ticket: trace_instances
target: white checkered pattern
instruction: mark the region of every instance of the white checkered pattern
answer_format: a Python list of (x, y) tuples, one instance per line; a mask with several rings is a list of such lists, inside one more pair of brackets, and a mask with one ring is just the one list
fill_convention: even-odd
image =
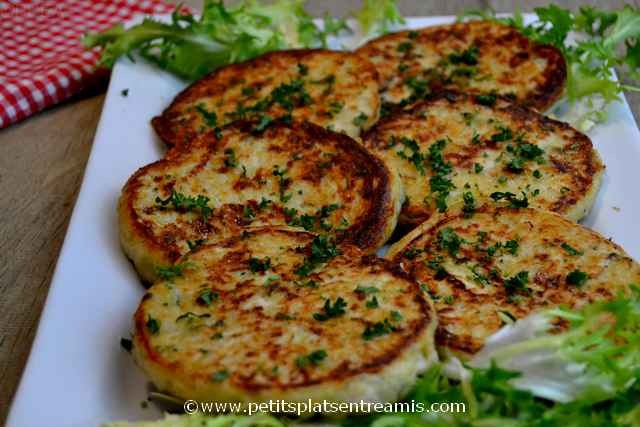
[(157, 0), (0, 0), (0, 128), (9, 126), (69, 97), (83, 88), (95, 74), (95, 65), (99, 57), (97, 50), (85, 51), (80, 41), (81, 36), (88, 31), (101, 31), (114, 24), (131, 18), (136, 14), (158, 14), (171, 12), (174, 7)]

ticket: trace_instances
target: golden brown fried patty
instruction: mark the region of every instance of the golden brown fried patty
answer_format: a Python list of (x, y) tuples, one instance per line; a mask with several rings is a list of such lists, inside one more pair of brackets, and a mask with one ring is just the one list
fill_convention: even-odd
[[(499, 98), (489, 105), (484, 98), (445, 92), (429, 101), (417, 104), (413, 109), (398, 112), (384, 118), (363, 136), (365, 146), (373, 151), (399, 172), (408, 201), (403, 206), (399, 222), (416, 226), (447, 206), (464, 203), (469, 210), (490, 200), (492, 195), (509, 193), (533, 207), (554, 211), (572, 220), (579, 220), (589, 211), (597, 194), (604, 168), (589, 138), (566, 124), (545, 117), (534, 111)], [(498, 203), (509, 203), (504, 196)]]
[(358, 49), (357, 53), (373, 62), (378, 71), (383, 104), (391, 105), (400, 104), (406, 105), (422, 98), (429, 89), (455, 89), (467, 92), (494, 92), (512, 97), (520, 103), (542, 111), (550, 107), (561, 96), (566, 78), (566, 64), (560, 51), (553, 46), (538, 44), (528, 39), (512, 27), (490, 21), (472, 21), (389, 34), (373, 40)]
[(322, 50), (291, 50), (267, 53), (252, 60), (223, 67), (197, 81), (180, 93), (163, 113), (152, 120), (152, 124), (159, 136), (170, 146), (188, 144), (198, 134), (237, 120), (253, 120), (266, 122), (274, 118), (289, 117), (302, 121), (308, 121), (357, 138), (362, 129), (367, 129), (377, 120), (379, 104), (377, 73), (370, 61), (351, 53)]
[(612, 298), (632, 284), (640, 284), (640, 265), (635, 262), (618, 246), (593, 231), (571, 222), (554, 213), (532, 209), (482, 208), (471, 216), (457, 211), (434, 217), (420, 226), (392, 247), (387, 255), (418, 281), (428, 286), (438, 312), (439, 321), (436, 342), (442, 352), (450, 351), (463, 357), (474, 353), (481, 349), (487, 337), (495, 332), (507, 321), (524, 317), (533, 312), (562, 305), (578, 307), (590, 302)]
[(119, 204), (120, 237), (124, 249), (143, 279), (152, 282), (156, 279), (155, 269), (175, 262), (190, 249), (209, 239), (232, 235), (247, 226), (285, 224), (321, 233), (328, 233), (355, 244), (371, 253), (385, 242), (395, 227), (403, 198), (400, 181), (382, 161), (371, 154), (360, 144), (345, 135), (331, 132), (312, 124), (272, 124), (263, 132), (255, 133), (253, 123), (237, 123), (221, 130), (218, 135), (209, 134), (194, 142), (190, 150), (172, 150), (165, 159), (146, 166), (135, 173), (125, 185)]
[(384, 402), (397, 400), (409, 391), (418, 374), (426, 370), (434, 358), (433, 335), (435, 328), (435, 312), (420, 288), (389, 262), (374, 256), (366, 256), (355, 246), (334, 244), (325, 238), (289, 229), (260, 228), (248, 230), (244, 235), (201, 247), (180, 260), (181, 271), (169, 280), (157, 283), (148, 290), (135, 314), (134, 357), (158, 388), (181, 398), (208, 401), (262, 402), (266, 400), (352, 402)]

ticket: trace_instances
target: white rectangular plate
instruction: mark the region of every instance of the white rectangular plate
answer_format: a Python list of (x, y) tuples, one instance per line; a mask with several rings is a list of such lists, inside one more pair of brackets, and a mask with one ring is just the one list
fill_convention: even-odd
[[(123, 184), (136, 169), (161, 157), (165, 149), (149, 125), (150, 119), (161, 111), (184, 86), (183, 82), (145, 63), (125, 60), (118, 63), (114, 70), (82, 186), (61, 252), (31, 354), (9, 416), (8, 427), (70, 426), (79, 427), (97, 426), (106, 421), (156, 419), (161, 415), (153, 406), (143, 410), (140, 403), (146, 398), (147, 382), (126, 352), (119, 347), (120, 338), (129, 336), (132, 315), (143, 293), (143, 289), (133, 269), (119, 248), (115, 206)], [(609, 121), (594, 128), (589, 134), (607, 166), (603, 184), (592, 212), (582, 223), (622, 245), (633, 258), (640, 259), (640, 228), (637, 223), (640, 206), (640, 134), (628, 105), (626, 101), (609, 105)], [(407, 25), (416, 28), (452, 21), (452, 17), (410, 18)], [(125, 89), (130, 90), (125, 98), (120, 92)]]

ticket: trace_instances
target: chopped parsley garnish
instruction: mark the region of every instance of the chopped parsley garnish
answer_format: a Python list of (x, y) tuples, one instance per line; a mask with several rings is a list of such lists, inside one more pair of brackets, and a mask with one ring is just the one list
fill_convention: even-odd
[(456, 65), (460, 64), (469, 65), (478, 65), (478, 55), (479, 51), (477, 47), (473, 46), (461, 52), (455, 52), (449, 55), (448, 59), (450, 63)]
[(272, 201), (263, 197), (258, 205), (258, 209), (261, 211), (265, 209), (271, 204), (272, 204)]
[(479, 163), (475, 163), (474, 166), (474, 171), (475, 173), (479, 173), (483, 171), (484, 167), (480, 164)]
[(339, 250), (333, 241), (327, 236), (316, 236), (311, 244), (311, 252), (310, 256), (306, 257), (303, 263), (295, 269), (295, 273), (300, 276), (307, 276), (317, 267), (322, 263), (326, 262), (340, 254)]
[[(420, 148), (417, 142), (413, 139), (408, 138), (403, 136), (398, 140), (404, 147), (401, 151), (397, 151), (397, 155), (402, 158), (414, 164), (415, 168), (421, 175), (425, 175), (425, 156), (420, 152)], [(393, 137), (392, 141), (397, 143), (397, 140)], [(408, 155), (407, 150), (411, 151)]]
[(292, 194), (285, 194), (287, 187), (289, 183), (289, 179), (286, 177), (287, 169), (280, 169), (279, 165), (274, 165), (272, 175), (279, 178), (279, 196), (281, 202), (286, 203), (290, 200)]
[(243, 217), (251, 220), (255, 219), (256, 215), (256, 213), (253, 208), (249, 205), (247, 205), (243, 207)]
[(463, 199), (464, 205), (462, 209), (462, 210), (464, 214), (465, 218), (470, 218), (475, 212), (476, 206), (476, 202), (474, 197), (472, 193), (470, 192), (464, 192), (463, 195)]
[(263, 132), (270, 124), (274, 122), (274, 118), (268, 115), (264, 114), (259, 117), (259, 120), (253, 128), (253, 131), (259, 133)]
[(225, 369), (226, 370), (221, 370), (214, 373), (211, 377), (214, 382), (221, 382), (225, 380), (229, 377), (229, 372)]
[(413, 44), (410, 42), (408, 41), (400, 43), (397, 47), (397, 51), (403, 53), (409, 52), (413, 47)]
[(566, 276), (566, 280), (567, 284), (579, 287), (585, 284), (585, 283), (589, 277), (588, 276), (585, 272), (576, 269), (571, 272)]
[(475, 101), (478, 103), (482, 105), (489, 106), (493, 106), (495, 103), (497, 99), (497, 95), (494, 93), (487, 93), (489, 94), (485, 94), (477, 95), (475, 97)]
[(474, 266), (469, 268), (470, 271), (472, 276), (471, 277), (473, 281), (484, 286), (485, 286), (489, 285), (489, 281), (488, 277), (487, 277), (478, 271), (478, 266), (476, 265)]
[(578, 256), (583, 255), (583, 252), (576, 249), (571, 246), (565, 242), (564, 241), (561, 245), (561, 248), (565, 250), (568, 254), (574, 256)]
[(230, 148), (228, 148), (224, 150), (225, 157), (224, 161), (224, 165), (228, 167), (235, 168), (238, 164), (238, 163), (234, 150)]
[(541, 174), (540, 170), (537, 169), (533, 171), (533, 177), (535, 177), (537, 179), (541, 178), (542, 175)]
[(204, 239), (198, 239), (194, 241), (188, 240), (187, 239), (187, 244), (190, 250), (192, 251), (200, 247), (205, 241)]
[(383, 336), (391, 333), (397, 330), (397, 328), (391, 324), (391, 323), (387, 318), (382, 322), (377, 322), (372, 325), (367, 325), (362, 335), (363, 339), (367, 341), (371, 340), (377, 337)]
[(447, 295), (442, 299), (444, 303), (450, 305), (454, 303), (455, 299), (455, 295), (451, 294), (449, 295)]
[(320, 229), (323, 230), (328, 231), (332, 229), (331, 225), (325, 221), (334, 211), (340, 208), (340, 205), (336, 204), (331, 204), (318, 209), (314, 215), (305, 214), (298, 216), (298, 211), (294, 208), (285, 208), (284, 213), (287, 218), (287, 224), (292, 226), (301, 227), (308, 231), (315, 231)]
[(360, 127), (366, 123), (368, 119), (368, 117), (365, 113), (361, 112), (360, 112), (352, 121), (354, 125)]
[(254, 87), (248, 86), (242, 88), (241, 93), (244, 96), (249, 97), (255, 94), (256, 90), (256, 88)]
[(378, 308), (379, 306), (378, 300), (376, 296), (374, 296), (369, 300), (365, 304), (367, 308), (372, 309)]
[(437, 208), (439, 212), (445, 212), (447, 208), (446, 200), (451, 190), (456, 187), (447, 176), (452, 170), (452, 166), (450, 162), (445, 162), (442, 150), (446, 144), (446, 140), (442, 139), (437, 141), (429, 147), (429, 154), (428, 156), (429, 164), (432, 170), (432, 174), (430, 178), (430, 191), (435, 194)]
[(437, 243), (438, 247), (442, 250), (446, 250), (452, 257), (456, 258), (459, 251), (461, 245), (464, 241), (452, 228), (448, 227), (438, 231)]
[(493, 142), (501, 142), (508, 141), (513, 139), (513, 133), (511, 129), (505, 126), (498, 126), (497, 131), (497, 132), (491, 135), (490, 140)]
[[(516, 173), (521, 173), (524, 169), (525, 162), (535, 160), (539, 162), (543, 161), (542, 157), (544, 153), (544, 151), (536, 145), (524, 142), (518, 142), (515, 147), (510, 146), (506, 149), (513, 154), (513, 158), (507, 163), (507, 170)], [(538, 171), (538, 176), (536, 177), (536, 173), (534, 171), (534, 177), (540, 178), (540, 172)]]
[(442, 261), (440, 257), (439, 259), (435, 259), (427, 261), (425, 261), (425, 265), (430, 269), (435, 271), (434, 278), (437, 280), (441, 280), (447, 277), (448, 275), (447, 271), (442, 267), (441, 263)]
[(510, 295), (514, 294), (520, 291), (527, 291), (529, 290), (527, 286), (529, 282), (529, 275), (528, 271), (520, 271), (515, 275), (509, 278), (507, 278), (504, 282), (505, 291)]
[(214, 292), (210, 289), (206, 289), (200, 293), (196, 300), (196, 302), (203, 305), (208, 306), (213, 302), (218, 300), (219, 296), (218, 294)]
[(490, 196), (493, 200), (497, 202), (501, 200), (504, 200), (508, 202), (510, 207), (515, 208), (525, 208), (529, 205), (527, 196), (523, 191), (521, 200), (513, 193), (509, 192), (493, 192)]
[(149, 317), (146, 323), (146, 327), (147, 329), (151, 334), (155, 334), (159, 332), (160, 326), (160, 322), (157, 320), (151, 317)]
[(126, 97), (127, 97), (129, 93), (129, 89), (127, 88), (120, 91), (121, 95), (121, 96)]
[(429, 81), (427, 80), (419, 79), (415, 77), (409, 77), (404, 80), (404, 84), (411, 90), (412, 94), (400, 102), (399, 106), (407, 105), (416, 101), (422, 99), (426, 97), (430, 91), (429, 86)]
[(379, 289), (375, 287), (371, 286), (364, 286), (358, 285), (354, 291), (355, 292), (359, 294), (368, 295), (366, 294), (371, 294), (379, 292)]
[(392, 320), (393, 320), (397, 322), (402, 320), (403, 318), (402, 314), (400, 312), (396, 310), (392, 310), (390, 313)]
[(513, 255), (516, 255), (519, 245), (518, 240), (510, 240), (503, 243), (502, 242), (498, 242), (491, 246), (486, 249), (488, 256), (493, 256), (498, 252), (503, 250)]
[(263, 272), (268, 271), (271, 266), (271, 260), (268, 256), (262, 260), (252, 256), (249, 260), (249, 268), (252, 273)]
[(329, 104), (329, 106), (328, 110), (331, 117), (335, 116), (341, 112), (344, 106), (344, 103), (338, 101), (334, 101)]
[(155, 202), (162, 207), (166, 207), (167, 205), (171, 204), (175, 210), (183, 212), (200, 211), (201, 216), (206, 219), (212, 214), (213, 210), (208, 205), (210, 200), (208, 197), (201, 195), (195, 197), (187, 196), (172, 189), (171, 194), (168, 198), (164, 199), (156, 197)]
[(196, 111), (201, 114), (205, 123), (207, 127), (212, 128), (217, 128), (217, 116), (215, 112), (207, 110), (206, 105), (201, 103), (196, 105)]
[(299, 368), (303, 368), (309, 365), (313, 365), (316, 366), (322, 362), (327, 356), (327, 352), (324, 350), (316, 350), (304, 356), (300, 356), (295, 359), (295, 363)]
[(189, 268), (191, 264), (185, 263), (184, 263), (163, 267), (158, 265), (155, 269), (156, 274), (160, 279), (167, 280), (171, 280), (177, 277), (181, 277), (185, 269)]
[(403, 253), (403, 256), (408, 259), (416, 259), (414, 258), (418, 257), (416, 256), (426, 251), (423, 249), (417, 248), (413, 248), (408, 250)]
[(323, 307), (321, 312), (313, 314), (313, 318), (318, 321), (326, 321), (332, 318), (339, 317), (346, 313), (345, 309), (347, 305), (345, 301), (342, 297), (338, 297), (333, 305), (332, 304), (330, 299), (326, 299)]

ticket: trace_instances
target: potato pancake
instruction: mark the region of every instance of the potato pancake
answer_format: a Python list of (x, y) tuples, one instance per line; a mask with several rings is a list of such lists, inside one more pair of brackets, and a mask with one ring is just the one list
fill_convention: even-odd
[(194, 83), (180, 93), (163, 113), (152, 120), (152, 124), (161, 139), (171, 146), (185, 146), (202, 133), (239, 120), (254, 120), (264, 125), (275, 119), (306, 121), (355, 137), (359, 136), (361, 131), (369, 128), (378, 118), (379, 100), (376, 70), (369, 61), (351, 53), (315, 49), (270, 52), (246, 62), (228, 65), (215, 71)]
[(249, 229), (240, 236), (202, 246), (186, 255), (174, 269), (175, 274), (147, 290), (135, 315), (133, 354), (138, 363), (158, 388), (180, 398), (204, 401), (256, 403), (279, 399), (291, 402), (360, 402), (388, 402), (398, 400), (410, 390), (418, 375), (428, 368), (436, 356), (433, 341), (436, 314), (429, 300), (419, 286), (390, 262), (364, 253), (355, 246), (344, 244), (336, 245), (327, 237), (290, 229), (269, 227)]
[(481, 349), (487, 337), (497, 331), (502, 325), (537, 311), (562, 305), (575, 308), (594, 301), (610, 299), (629, 289), (629, 285), (640, 283), (640, 266), (618, 246), (602, 236), (551, 212), (527, 208), (481, 207), (472, 216), (460, 211), (435, 216), (417, 228), (392, 247), (387, 255), (414, 278), (429, 288), (438, 313), (439, 323), (436, 340), (439, 351), (465, 357), (472, 355)]
[(133, 175), (124, 187), (119, 204), (120, 237), (124, 250), (144, 280), (152, 283), (157, 277), (155, 268), (171, 265), (187, 252), (209, 239), (239, 233), (243, 227), (262, 225), (289, 225), (320, 233), (328, 233), (363, 248), (367, 252), (373, 252), (387, 240), (396, 225), (403, 197), (400, 180), (382, 161), (367, 151), (362, 145), (345, 135), (331, 132), (310, 123), (274, 123), (263, 131), (255, 131), (255, 123), (238, 123), (204, 136), (193, 142), (190, 150), (173, 150), (164, 159), (142, 168)]
[(561, 95), (566, 81), (566, 65), (561, 52), (553, 46), (535, 43), (513, 28), (499, 23), (484, 21), (471, 21), (388, 34), (368, 42), (357, 50), (362, 57), (372, 61), (378, 70), (382, 101), (385, 110), (410, 104), (421, 99), (432, 90), (453, 89), (469, 93), (494, 93), (511, 97), (518, 102), (541, 111), (548, 109)]
[(400, 174), (407, 198), (400, 217), (401, 224), (415, 226), (428, 219), (436, 212), (444, 212), (449, 204), (464, 204), (469, 211), (493, 198), (498, 203), (517, 203), (556, 212), (575, 221), (586, 215), (593, 203), (600, 185), (604, 167), (589, 138), (566, 124), (545, 117), (534, 111), (497, 96), (490, 104), (484, 97), (446, 92), (407, 110), (394, 113), (384, 118), (363, 136), (365, 146), (381, 157)]

